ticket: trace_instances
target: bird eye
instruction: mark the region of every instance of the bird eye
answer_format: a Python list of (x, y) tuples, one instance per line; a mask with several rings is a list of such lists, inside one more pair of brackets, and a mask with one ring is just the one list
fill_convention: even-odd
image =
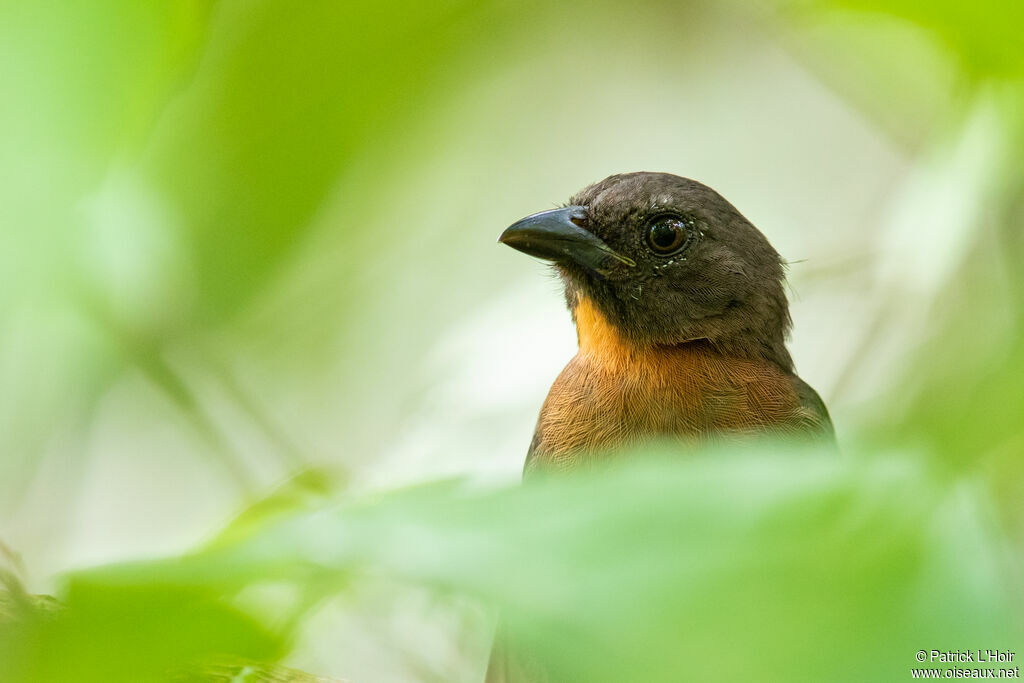
[(677, 218), (671, 217), (663, 217), (653, 221), (648, 227), (647, 241), (650, 248), (655, 252), (662, 255), (666, 255), (677, 251), (687, 243), (688, 233), (685, 223)]

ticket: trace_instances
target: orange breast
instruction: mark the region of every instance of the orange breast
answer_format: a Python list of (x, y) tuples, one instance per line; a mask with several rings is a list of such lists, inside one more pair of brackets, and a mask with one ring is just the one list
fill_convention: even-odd
[(571, 465), (600, 451), (655, 436), (672, 436), (691, 442), (702, 440), (714, 434), (784, 428), (799, 421), (800, 404), (790, 377), (771, 363), (721, 355), (707, 342), (699, 341), (672, 347), (639, 348), (623, 338), (589, 300), (583, 298), (574, 310), (580, 350), (557, 378), (543, 406), (531, 455), (531, 465)]

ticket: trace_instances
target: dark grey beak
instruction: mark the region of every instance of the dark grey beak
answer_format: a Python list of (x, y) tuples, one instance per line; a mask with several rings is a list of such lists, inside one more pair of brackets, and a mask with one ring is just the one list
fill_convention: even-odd
[(501, 235), (498, 241), (531, 256), (560, 263), (574, 263), (598, 273), (604, 273), (612, 263), (616, 261), (631, 267), (636, 266), (634, 261), (616, 252), (595, 235), (582, 226), (585, 222), (585, 208), (580, 206), (569, 206), (564, 208), (545, 211), (528, 216), (508, 227)]

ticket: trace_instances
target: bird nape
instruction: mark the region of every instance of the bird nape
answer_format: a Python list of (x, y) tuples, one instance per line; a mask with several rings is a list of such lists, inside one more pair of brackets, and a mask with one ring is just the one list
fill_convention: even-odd
[[(525, 473), (576, 468), (623, 445), (649, 438), (675, 438), (688, 448), (716, 438), (764, 433), (803, 435), (833, 440), (833, 428), (826, 407), (814, 390), (796, 375), (785, 341), (791, 327), (782, 259), (760, 231), (714, 190), (696, 181), (669, 174), (644, 172), (613, 175), (578, 192), (565, 207), (530, 215), (505, 229), (498, 241), (528, 254), (552, 262), (564, 283), (566, 300), (577, 329), (578, 351), (556, 379), (542, 407), (526, 460)], [(510, 634), (500, 628), (488, 669), (487, 682), (548, 681), (542, 666), (510, 642)]]

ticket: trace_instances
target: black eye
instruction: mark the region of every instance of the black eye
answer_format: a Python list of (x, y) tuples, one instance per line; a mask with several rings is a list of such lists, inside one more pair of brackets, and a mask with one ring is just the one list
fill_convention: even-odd
[(688, 233), (685, 223), (678, 218), (670, 217), (661, 217), (651, 222), (648, 227), (647, 240), (649, 247), (658, 254), (666, 255), (677, 251), (687, 243)]

